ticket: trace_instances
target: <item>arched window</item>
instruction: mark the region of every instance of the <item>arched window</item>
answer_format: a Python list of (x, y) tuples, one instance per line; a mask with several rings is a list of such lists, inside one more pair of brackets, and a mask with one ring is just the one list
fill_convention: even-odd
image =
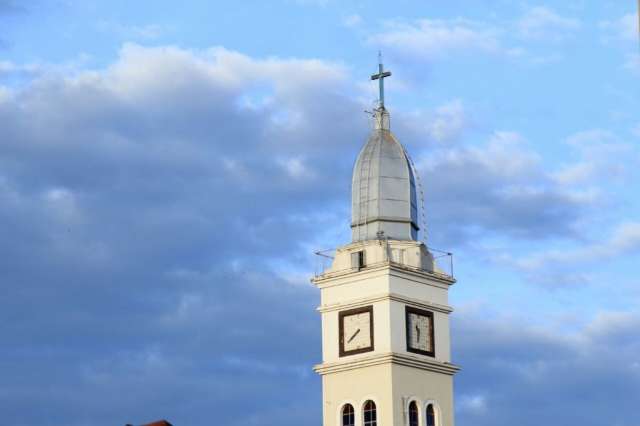
[(417, 403), (413, 400), (409, 405), (409, 426), (419, 426), (419, 416)]
[(350, 404), (346, 404), (343, 406), (342, 413), (342, 426), (354, 426), (355, 424), (355, 412), (353, 406)]
[(373, 401), (369, 400), (364, 404), (364, 426), (377, 426), (377, 418), (376, 405)]
[(435, 413), (433, 404), (429, 404), (427, 407), (426, 412), (426, 420), (427, 426), (436, 426), (435, 417)]

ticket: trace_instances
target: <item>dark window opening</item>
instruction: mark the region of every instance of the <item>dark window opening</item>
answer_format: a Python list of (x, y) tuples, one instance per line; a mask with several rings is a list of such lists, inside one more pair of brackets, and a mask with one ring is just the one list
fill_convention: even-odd
[(342, 414), (342, 426), (355, 426), (355, 411), (352, 405), (351, 404), (347, 404), (343, 407)]
[(427, 407), (426, 414), (427, 426), (435, 426), (435, 415), (434, 408), (432, 404), (429, 404)]
[(412, 401), (409, 406), (409, 426), (419, 426), (419, 420), (418, 407), (416, 402)]
[(359, 270), (365, 267), (365, 252), (363, 251), (359, 251), (357, 252), (353, 252), (351, 253), (352, 259), (352, 267)]
[(377, 426), (377, 419), (376, 404), (370, 400), (365, 403), (364, 408), (364, 426)]

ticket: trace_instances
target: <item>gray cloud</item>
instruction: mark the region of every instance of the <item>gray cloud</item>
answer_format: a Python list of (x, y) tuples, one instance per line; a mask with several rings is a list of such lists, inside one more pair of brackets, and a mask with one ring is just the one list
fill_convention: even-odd
[[(222, 424), (298, 424), (302, 415), (320, 421), (320, 381), (309, 369), (320, 357), (317, 293), (301, 275), (313, 270), (309, 250), (344, 241), (348, 233), (348, 205), (351, 165), (367, 131), (362, 109), (349, 95), (346, 70), (337, 65), (311, 60), (255, 59), (220, 48), (197, 52), (173, 48), (145, 48), (127, 44), (118, 61), (102, 71), (76, 71), (71, 77), (47, 75), (18, 90), (6, 89), (0, 93), (0, 276), (3, 293), (0, 303), (3, 351), (0, 355), (0, 403), (5, 421), (17, 425), (44, 423), (113, 425), (165, 417), (180, 425), (209, 424), (213, 415)], [(540, 219), (554, 223), (558, 232), (568, 234), (584, 205), (558, 190), (508, 192), (505, 181), (521, 185), (540, 178), (535, 153), (509, 148), (505, 134), (490, 156), (456, 144), (423, 159), (417, 148), (429, 201), (443, 210), (430, 215), (434, 228), (453, 236), (456, 222), (464, 223), (458, 242), (483, 231), (536, 238)], [(459, 389), (465, 404), (478, 412), (493, 396), (474, 397), (485, 376), (465, 376)], [(447, 144), (466, 128), (462, 122), (446, 127), (446, 115), (461, 112), (453, 107), (430, 126)], [(475, 360), (491, 348), (464, 343), (458, 351), (472, 373)], [(494, 353), (523, 351), (505, 338), (495, 342)], [(417, 146), (416, 131), (399, 125), (411, 149)], [(568, 353), (562, 345), (547, 345), (548, 350)], [(557, 204), (551, 212), (540, 208), (552, 200)], [(456, 338), (476, 332), (461, 328)], [(336, 91), (326, 91), (328, 79)]]
[[(1, 102), (0, 174), (0, 267), (5, 296), (2, 303), (3, 341), (10, 349), (2, 355), (1, 405), (13, 408), (4, 414), (16, 424), (59, 422), (67, 424), (121, 424), (167, 417), (179, 424), (204, 424), (213, 411), (224, 424), (264, 424), (265, 418), (292, 425), (291, 413), (302, 409), (290, 398), (297, 393), (318, 418), (319, 380), (309, 370), (320, 352), (316, 294), (307, 283), (273, 272), (274, 258), (311, 266), (305, 244), (323, 236), (316, 229), (332, 218), (313, 215), (319, 199), (329, 205), (346, 195), (351, 159), (325, 155), (336, 145), (357, 145), (358, 127), (340, 117), (356, 107), (339, 94), (323, 93), (309, 84), (316, 68), (340, 84), (341, 75), (318, 61), (257, 61), (222, 50), (200, 56), (176, 49), (144, 49), (129, 45), (113, 68), (99, 73), (80, 72), (74, 79), (41, 79), (22, 91), (8, 93)], [(245, 96), (265, 97), (263, 104), (248, 107)], [(274, 381), (288, 390), (281, 393), (271, 391)], [(343, 179), (325, 179), (328, 169)], [(283, 113), (295, 115), (296, 122), (278, 116)], [(260, 402), (247, 409), (247, 397)], [(274, 343), (274, 332), (288, 336)], [(238, 411), (253, 418), (238, 418)]]
[[(477, 318), (471, 316), (454, 320), (455, 356), (464, 368), (457, 377), (458, 405), (457, 421), (461, 424), (491, 425), (500, 424), (517, 424), (525, 426), (543, 423), (558, 422), (564, 424), (597, 424), (600, 420), (596, 413), (607, 413), (607, 421), (612, 424), (635, 425), (635, 408), (640, 390), (640, 363), (637, 355), (640, 351), (638, 329), (640, 318), (634, 315), (614, 312), (601, 314), (588, 326), (576, 332), (565, 334), (557, 329), (519, 326), (513, 320)], [(616, 410), (608, 410), (611, 405), (610, 399), (615, 394)]]
[(492, 136), (488, 142), (478, 147), (454, 145), (417, 150), (416, 161), (422, 175), (425, 189), (425, 201), (431, 240), (439, 244), (463, 244), (467, 241), (481, 238), (489, 234), (521, 239), (574, 238), (578, 220), (598, 200), (593, 193), (584, 190), (567, 188), (551, 179), (543, 168), (538, 155), (528, 148), (520, 135), (512, 132), (498, 132)]

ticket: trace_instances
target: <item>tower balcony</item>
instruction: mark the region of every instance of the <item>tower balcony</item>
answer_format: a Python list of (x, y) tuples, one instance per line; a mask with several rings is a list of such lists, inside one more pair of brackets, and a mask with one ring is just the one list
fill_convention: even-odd
[(453, 273), (453, 253), (430, 248), (420, 241), (380, 239), (354, 242), (336, 249), (323, 250), (315, 252), (318, 261), (316, 265), (315, 281), (338, 276), (363, 270), (385, 266), (390, 266), (428, 275), (447, 281), (453, 284), (455, 280)]

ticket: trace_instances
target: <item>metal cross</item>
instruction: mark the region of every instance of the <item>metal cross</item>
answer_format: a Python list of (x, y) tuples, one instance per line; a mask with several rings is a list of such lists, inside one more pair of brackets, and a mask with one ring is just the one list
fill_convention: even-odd
[(387, 71), (383, 71), (382, 56), (379, 51), (379, 70), (378, 74), (371, 75), (371, 80), (379, 80), (379, 93), (380, 107), (384, 109), (384, 78), (391, 76), (391, 72)]

